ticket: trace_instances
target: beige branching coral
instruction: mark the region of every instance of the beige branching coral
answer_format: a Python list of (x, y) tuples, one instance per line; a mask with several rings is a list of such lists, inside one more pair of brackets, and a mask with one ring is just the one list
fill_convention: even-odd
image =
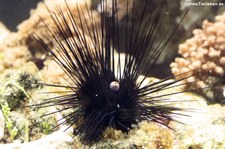
[(0, 21), (0, 72), (3, 72), (3, 70), (14, 67), (14, 68), (19, 67), (28, 61), (31, 57), (31, 55), (29, 51), (28, 50), (27, 46), (20, 45), (15, 47), (11, 47), (6, 45), (4, 41), (9, 39), (10, 41), (11, 33)]
[(188, 79), (187, 78), (187, 82), (198, 81), (196, 86), (201, 88), (209, 85), (210, 84), (216, 83), (216, 80), (219, 80), (225, 76), (225, 11), (222, 15), (216, 16), (214, 23), (207, 20), (203, 21), (202, 29), (195, 29), (193, 32), (194, 36), (183, 43), (179, 45), (179, 53), (183, 57), (176, 58), (175, 61), (171, 64), (172, 72), (175, 76), (176, 75), (190, 71), (194, 70), (193, 71), (194, 76)]
[[(11, 32), (6, 29), (1, 23), (0, 26), (0, 59), (0, 70), (3, 70), (7, 68), (14, 67), (14, 65), (19, 66), (29, 60), (31, 60), (32, 56), (38, 59), (42, 59), (43, 55), (40, 53), (41, 47), (38, 43), (33, 37), (34, 33), (38, 34), (40, 38), (46, 41), (46, 43), (51, 42), (52, 38), (46, 27), (47, 25), (50, 29), (54, 28), (53, 34), (59, 34), (55, 28), (55, 24), (52, 19), (50, 13), (47, 11), (50, 11), (54, 13), (58, 16), (57, 12), (54, 11), (58, 6), (62, 11), (66, 13), (67, 7), (64, 0), (46, 0), (39, 3), (36, 9), (32, 10), (29, 18), (25, 21), (20, 24), (17, 28), (19, 32)], [(89, 17), (87, 13), (87, 9), (89, 9), (91, 4), (91, 0), (68, 0), (66, 1), (70, 9), (72, 14), (77, 21), (77, 26), (81, 28), (81, 24), (79, 14), (86, 14), (81, 17)], [(85, 12), (78, 12), (78, 8)], [(93, 12), (93, 17), (97, 14)], [(69, 19), (68, 17), (65, 19)], [(69, 22), (71, 21), (66, 21)]]
[[(49, 34), (47, 29), (46, 26), (47, 26), (52, 29), (53, 28), (55, 23), (53, 21), (49, 12), (47, 11), (50, 11), (54, 13), (53, 15), (59, 16), (60, 14), (56, 11), (59, 6), (62, 12), (66, 12), (67, 8), (67, 7), (64, 0), (45, 0), (44, 2), (40, 2), (37, 6), (38, 7), (30, 12), (30, 16), (28, 19), (17, 26), (18, 31), (15, 36), (9, 43), (12, 47), (13, 46), (20, 44), (25, 44), (34, 47), (36, 47), (36, 40), (33, 40), (32, 37), (34, 33), (38, 34), (42, 39), (49, 38)], [(79, 20), (79, 15), (83, 14), (82, 17), (89, 17), (87, 13), (86, 13), (88, 8), (89, 9), (91, 4), (91, 0), (68, 0), (66, 1), (70, 9), (72, 14), (77, 21), (77, 25), (80, 27), (82, 26), (81, 22)], [(84, 12), (78, 12), (78, 8)], [(66, 17), (67, 21), (70, 18)], [(52, 33), (57, 33), (57, 29), (56, 31)], [(95, 16), (95, 13), (91, 14)], [(51, 37), (49, 40), (51, 41)]]

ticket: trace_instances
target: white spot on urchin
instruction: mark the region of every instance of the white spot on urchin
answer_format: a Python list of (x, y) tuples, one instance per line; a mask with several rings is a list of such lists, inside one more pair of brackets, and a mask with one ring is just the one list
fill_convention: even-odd
[(111, 90), (116, 91), (118, 91), (120, 87), (120, 84), (116, 81), (112, 81), (109, 86)]

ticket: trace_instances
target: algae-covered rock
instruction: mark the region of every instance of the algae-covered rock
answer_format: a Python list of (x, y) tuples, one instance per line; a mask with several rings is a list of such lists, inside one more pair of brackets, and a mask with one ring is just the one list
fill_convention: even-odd
[(40, 102), (47, 97), (45, 94), (41, 95), (39, 93), (43, 87), (42, 85), (38, 84), (38, 82), (41, 82), (41, 76), (38, 72), (37, 67), (31, 62), (19, 68), (7, 70), (2, 74), (0, 76), (1, 87), (0, 88), (0, 106), (2, 110), (5, 121), (5, 127), (6, 127), (5, 131), (4, 136), (0, 142), (11, 142), (15, 140), (19, 140), (21, 142), (27, 142), (31, 140), (35, 140), (41, 137), (45, 134), (48, 134), (52, 132), (52, 128), (57, 124), (54, 115), (43, 117), (42, 116), (47, 113), (51, 112), (49, 108), (44, 109), (40, 109), (31, 107), (28, 105), (34, 104)]
[[(130, 130), (128, 134), (121, 132), (121, 131), (110, 128), (106, 129), (103, 135), (103, 138), (96, 144), (88, 148), (94, 149), (94, 148), (103, 149), (107, 148), (108, 149), (115, 149), (119, 148), (130, 149), (150, 149), (148, 148), (155, 149), (161, 149), (159, 148), (166, 149), (171, 149), (173, 146), (173, 140), (172, 130), (170, 129), (155, 123), (144, 121), (142, 122), (141, 122), (132, 129)], [(80, 144), (76, 144), (76, 148), (84, 148), (86, 147)]]
[(191, 93), (188, 94), (184, 94), (184, 95), (181, 100), (184, 100), (188, 98), (191, 99), (199, 100), (199, 102), (197, 102), (190, 104), (191, 102), (189, 104), (189, 109), (191, 109), (192, 110), (188, 113), (189, 117), (181, 119), (180, 119), (184, 124), (177, 127), (175, 127), (176, 132), (174, 133), (176, 145), (175, 143), (174, 146), (178, 146), (182, 148), (195, 148), (210, 149), (215, 148), (220, 149), (225, 148), (225, 125), (224, 121), (225, 117), (225, 107), (222, 106), (218, 104), (214, 105), (207, 105), (205, 99), (195, 94)]
[(0, 109), (0, 141), (4, 135), (5, 121), (2, 111)]

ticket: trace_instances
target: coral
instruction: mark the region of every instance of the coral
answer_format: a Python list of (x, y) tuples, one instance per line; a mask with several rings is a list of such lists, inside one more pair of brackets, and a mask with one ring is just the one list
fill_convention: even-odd
[(47, 60), (44, 62), (44, 66), (42, 70), (41, 71), (46, 80), (46, 82), (50, 83), (59, 84), (65, 83), (65, 80), (62, 78), (66, 76), (64, 72), (60, 67), (54, 60), (48, 60), (50, 59)]
[(3, 70), (8, 69), (14, 67), (19, 67), (28, 61), (31, 57), (31, 55), (27, 47), (27, 46), (23, 45), (25, 46), (20, 45), (16, 47), (11, 47), (6, 44), (7, 42), (11, 41), (12, 34), (11, 33), (0, 21), (0, 71), (3, 72)]
[[(36, 9), (31, 10), (29, 18), (17, 26), (18, 31), (14, 33), (15, 32), (9, 32), (1, 23), (2, 30), (0, 34), (0, 59), (1, 57), (0, 64), (0, 70), (4, 70), (4, 69), (12, 67), (21, 65), (29, 60), (34, 61), (38, 67), (42, 68), (43, 62), (46, 58), (43, 54), (42, 48), (35, 38), (33, 39), (34, 33), (47, 42), (51, 45), (56, 43), (52, 43), (52, 38), (48, 35), (50, 35), (46, 26), (52, 29), (54, 29), (53, 33), (59, 35), (59, 31), (55, 30), (54, 23), (49, 12), (49, 10), (57, 15), (60, 15), (59, 12), (54, 11), (56, 7), (60, 6), (63, 12), (67, 9), (64, 0), (46, 0), (38, 4)], [(86, 0), (82, 1), (78, 0), (67, 0), (67, 3), (73, 15), (76, 20), (77, 26), (82, 28), (85, 24), (90, 25), (90, 21), (88, 22), (79, 22), (81, 21), (79, 17), (80, 13), (83, 14), (82, 17), (89, 17), (90, 14), (87, 13), (87, 9), (89, 9), (91, 4), (91, 0)], [(92, 14), (95, 18), (95, 23), (100, 18), (98, 13), (93, 11)], [(77, 6), (79, 6), (83, 11), (78, 13)], [(67, 15), (66, 20), (70, 19)], [(73, 24), (67, 24), (71, 26)], [(44, 25), (43, 20), (45, 23)]]
[[(49, 37), (48, 31), (45, 25), (47, 25), (50, 29), (54, 28), (54, 23), (48, 11), (52, 11), (57, 9), (55, 9), (58, 5), (63, 10), (61, 11), (66, 11), (67, 7), (65, 4), (64, 0), (45, 0), (43, 4), (43, 1), (38, 4), (36, 9), (35, 9), (30, 12), (30, 18), (18, 25), (18, 33), (19, 41), (24, 43), (24, 42), (30, 46), (32, 46), (32, 44), (36, 45), (37, 43), (36, 44), (37, 41), (32, 39), (33, 34), (34, 32), (39, 35), (41, 39), (47, 39), (48, 43), (52, 39), (48, 39)], [(79, 13), (83, 13), (83, 12), (78, 12), (77, 9), (77, 5), (83, 9), (85, 13), (85, 11), (90, 7), (90, 0), (86, 0), (82, 1), (78, 0), (67, 0), (67, 3), (72, 13), (76, 19), (79, 20)], [(77, 22), (78, 26), (82, 27), (82, 24), (78, 21)], [(59, 13), (54, 11), (55, 15), (60, 15)], [(84, 17), (88, 17), (87, 13)], [(58, 33), (55, 29), (55, 33), (57, 34)], [(68, 17), (65, 19), (69, 19)], [(43, 22), (44, 20), (45, 24)]]
[(193, 32), (194, 36), (183, 43), (179, 45), (179, 53), (183, 56), (176, 59), (171, 65), (172, 71), (174, 75), (176, 75), (190, 71), (193, 71), (193, 77), (187, 79), (187, 82), (197, 81), (198, 82), (194, 85), (198, 88), (203, 88), (207, 86), (211, 85), (215, 83), (222, 82), (225, 75), (225, 13), (221, 14), (223, 15), (216, 16), (214, 23), (209, 21), (205, 20), (202, 25), (202, 29), (195, 29)]
[(4, 40), (6, 37), (10, 32), (5, 25), (1, 22), (0, 23), (0, 41)]
[[(44, 66), (42, 70), (41, 71), (47, 83), (59, 84), (63, 84), (68, 83), (68, 80), (70, 80), (68, 76), (61, 67), (57, 64), (55, 60), (51, 59), (46, 59), (44, 62)], [(86, 38), (87, 43), (91, 43), (89, 45), (93, 42), (90, 41), (90, 39), (87, 35), (85, 38)], [(88, 50), (90, 53), (95, 50), (92, 50), (91, 47), (93, 46), (90, 46), (90, 48)], [(54, 88), (55, 91), (57, 89), (62, 91), (62, 89), (60, 88)], [(51, 49), (55, 51), (57, 50), (57, 46), (56, 48)], [(67, 51), (71, 54), (70, 50), (68, 48)], [(84, 50), (87, 50), (83, 47), (80, 47)], [(76, 36), (74, 39), (76, 40)], [(71, 40), (69, 39), (71, 38), (67, 39), (67, 40)], [(74, 82), (69, 82), (72, 83)], [(63, 44), (65, 44), (64, 42)], [(80, 46), (82, 46), (81, 44)], [(59, 54), (58, 52), (57, 54)], [(63, 54), (62, 52), (61, 54)], [(63, 61), (62, 59), (61, 61)]]
[(31, 57), (31, 55), (26, 46), (9, 47), (5, 46), (1, 46), (0, 49), (0, 58), (1, 56), (0, 65), (0, 71), (4, 71), (2, 70), (7, 69), (13, 67), (18, 67), (22, 65), (28, 61)]

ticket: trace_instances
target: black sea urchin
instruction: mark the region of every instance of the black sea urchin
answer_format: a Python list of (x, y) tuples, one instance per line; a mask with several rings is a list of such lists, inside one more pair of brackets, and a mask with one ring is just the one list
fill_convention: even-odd
[[(57, 62), (68, 76), (68, 85), (64, 86), (60, 85), (42, 84), (69, 89), (64, 95), (45, 100), (47, 101), (40, 104), (42, 107), (60, 105), (65, 105), (65, 110), (72, 109), (75, 111), (65, 116), (66, 121), (61, 124), (76, 125), (76, 132), (80, 137), (82, 142), (89, 145), (96, 142), (100, 139), (102, 132), (109, 127), (127, 132), (132, 128), (132, 124), (136, 124), (141, 120), (153, 121), (167, 126), (168, 122), (175, 120), (172, 116), (178, 114), (177, 111), (183, 110), (170, 105), (170, 100), (166, 98), (168, 94), (164, 95), (153, 96), (153, 94), (171, 87), (182, 79), (175, 81), (167, 81), (173, 77), (168, 77), (160, 81), (145, 83), (146, 77), (139, 78), (141, 71), (144, 76), (149, 76), (152, 67), (174, 33), (178, 26), (173, 27), (163, 35), (159, 35), (162, 37), (157, 47), (152, 47), (158, 33), (163, 24), (165, 14), (163, 11), (166, 0), (163, 0), (157, 10), (146, 15), (146, 6), (151, 4), (151, 0), (144, 0), (146, 4), (141, 13), (141, 18), (136, 17), (137, 10), (125, 8), (131, 21), (128, 21), (128, 15), (126, 18), (125, 44), (124, 55), (120, 51), (116, 52), (116, 47), (120, 47), (120, 35), (115, 33), (118, 29), (117, 0), (112, 0), (108, 2), (105, 0), (100, 0), (101, 21), (96, 23), (93, 17), (92, 11), (80, 9), (77, 5), (79, 20), (73, 17), (69, 7), (67, 12), (63, 12), (58, 6), (55, 13), (48, 10), (56, 27), (50, 28), (46, 25), (56, 45), (53, 50), (45, 43), (43, 39), (36, 37), (42, 46), (49, 52), (49, 56)], [(127, 5), (135, 5), (136, 0), (126, 0)], [(134, 22), (138, 25), (136, 30), (134, 30)], [(86, 13), (88, 17), (83, 17)], [(56, 32), (60, 34), (53, 34)]]

